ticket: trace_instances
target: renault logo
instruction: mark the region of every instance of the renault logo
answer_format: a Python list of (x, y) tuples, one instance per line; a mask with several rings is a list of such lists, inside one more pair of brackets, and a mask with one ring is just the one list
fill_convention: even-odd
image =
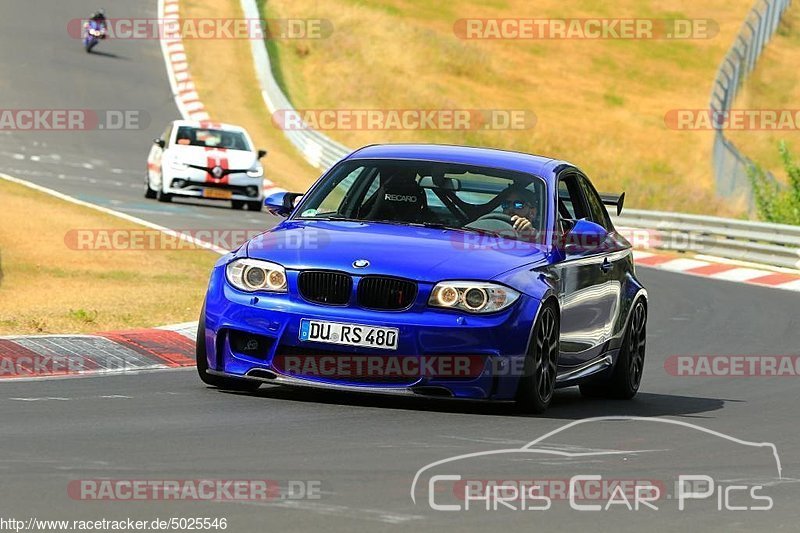
[(359, 259), (354, 261), (352, 265), (353, 265), (354, 268), (364, 268), (368, 267), (370, 264), (369, 260), (363, 259)]
[(223, 169), (219, 166), (216, 166), (212, 168), (211, 172), (213, 176), (217, 179), (221, 177), (223, 173)]

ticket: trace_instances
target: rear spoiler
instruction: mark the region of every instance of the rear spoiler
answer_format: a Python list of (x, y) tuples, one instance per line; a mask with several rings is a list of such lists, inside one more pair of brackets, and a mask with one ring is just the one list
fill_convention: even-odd
[(612, 206), (616, 206), (616, 213), (619, 217), (622, 211), (625, 197), (624, 191), (621, 195), (607, 194), (601, 194), (601, 201), (606, 205)]

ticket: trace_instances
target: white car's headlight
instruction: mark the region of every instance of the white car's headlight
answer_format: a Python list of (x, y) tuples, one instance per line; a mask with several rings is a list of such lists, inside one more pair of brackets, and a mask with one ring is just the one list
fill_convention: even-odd
[(173, 160), (170, 164), (170, 167), (175, 170), (184, 170), (188, 169), (188, 166), (184, 163), (181, 162), (177, 160)]
[(519, 298), (520, 293), (505, 286), (487, 282), (459, 281), (448, 281), (439, 283), (435, 286), (429, 298), (428, 304), (435, 307), (457, 309), (472, 313), (489, 313), (499, 311), (513, 304)]
[(258, 166), (247, 171), (247, 175), (250, 177), (257, 178), (262, 177), (264, 174), (264, 170), (262, 166)]
[(266, 261), (253, 259), (237, 259), (228, 264), (226, 268), (226, 276), (229, 282), (238, 289), (249, 292), (264, 291), (286, 293), (287, 287), (285, 269), (280, 265)]

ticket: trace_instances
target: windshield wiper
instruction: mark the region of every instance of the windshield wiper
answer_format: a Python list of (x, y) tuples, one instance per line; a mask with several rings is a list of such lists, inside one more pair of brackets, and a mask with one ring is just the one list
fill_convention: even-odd
[(439, 223), (421, 223), (417, 224), (411, 224), (420, 226), (438, 229), (442, 229), (456, 231), (467, 232), (471, 232), (499, 237), (504, 237), (501, 233), (485, 229), (466, 227), (467, 226), (461, 227), (450, 226), (445, 224)]

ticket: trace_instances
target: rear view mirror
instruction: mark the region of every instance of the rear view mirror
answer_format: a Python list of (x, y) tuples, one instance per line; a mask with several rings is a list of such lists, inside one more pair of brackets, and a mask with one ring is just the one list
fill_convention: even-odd
[(153, 138), (153, 143), (163, 149), (164, 148), (166, 144), (164, 140), (160, 138), (155, 138), (154, 140)]
[(257, 153), (257, 158), (260, 159), (266, 156), (267, 154), (267, 150), (259, 149)]
[(600, 225), (586, 219), (581, 219), (576, 221), (574, 225), (564, 237), (563, 249), (566, 254), (579, 254), (596, 249), (605, 242), (608, 235), (608, 231)]
[(420, 179), (419, 184), (422, 188), (436, 188), (451, 191), (459, 191), (461, 183), (459, 179), (440, 176), (430, 177), (432, 176), (425, 176)]
[(283, 217), (288, 217), (291, 213), (301, 197), (303, 196), (303, 193), (282, 192), (277, 192), (266, 197), (264, 201), (264, 205), (271, 214)]

